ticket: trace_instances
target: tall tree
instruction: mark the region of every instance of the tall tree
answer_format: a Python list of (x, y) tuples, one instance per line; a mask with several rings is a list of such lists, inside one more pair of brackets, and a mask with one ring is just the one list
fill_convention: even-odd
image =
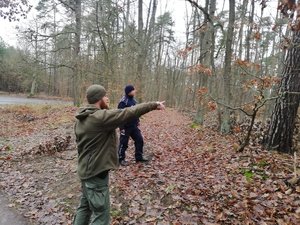
[(81, 60), (80, 56), (81, 50), (81, 46), (82, 24), (82, 0), (57, 0), (67, 9), (65, 10), (69, 10), (72, 12), (72, 16), (74, 16), (73, 29), (74, 37), (73, 46), (73, 52), (72, 59), (73, 63), (72, 70), (72, 91), (73, 101), (74, 105), (79, 105), (81, 101), (80, 96), (81, 95), (79, 85), (80, 87), (81, 82), (80, 78), (81, 72)]
[(34, 72), (32, 76), (32, 80), (30, 92), (29, 96), (32, 97), (36, 94), (37, 87), (38, 71), (37, 64), (38, 66), (38, 56), (39, 58), (38, 49), (38, 35), (37, 37), (38, 32), (38, 28), (37, 21), (35, 27), (36, 30), (31, 37), (34, 49), (34, 60), (33, 58), (34, 64)]
[[(232, 99), (231, 86), (231, 67), (232, 59), (231, 61), (232, 55), (232, 46), (234, 33), (235, 11), (235, 0), (231, 0), (230, 2), (229, 0), (229, 20), (228, 29), (226, 37), (226, 38), (225, 61), (223, 79), (224, 79), (224, 102), (228, 105), (230, 105), (230, 100)], [(230, 130), (230, 112), (228, 108), (224, 108), (223, 117), (222, 115), (221, 132), (224, 133), (228, 133)]]
[[(58, 47), (57, 49), (58, 28), (59, 20), (57, 19), (59, 11), (57, 5), (58, 7), (58, 1), (54, 0), (40, 0), (36, 8), (37, 12), (38, 12), (37, 17), (42, 23), (41, 28), (43, 28), (44, 32), (43, 34), (39, 34), (44, 40), (45, 44), (44, 48), (44, 56), (45, 54), (44, 61), (45, 69), (48, 74), (48, 95), (59, 95), (59, 87), (55, 84), (57, 84), (58, 74)], [(47, 49), (47, 45), (49, 45), (49, 50)], [(48, 29), (50, 33), (47, 34)]]
[(251, 45), (251, 39), (253, 31), (254, 21), (255, 5), (255, 1), (251, 1), (251, 13), (249, 15), (249, 26), (246, 39), (246, 60), (248, 61), (252, 60), (250, 59), (251, 55), (250, 57)]
[(157, 6), (158, 1), (154, 0), (150, 1), (148, 13), (147, 18), (147, 22), (145, 26), (143, 20), (144, 20), (143, 15), (143, 0), (139, 0), (138, 3), (138, 41), (139, 49), (137, 57), (137, 75), (136, 80), (138, 85), (139, 93), (139, 100), (142, 101), (144, 96), (144, 68), (146, 64), (145, 62), (147, 58), (149, 53), (149, 48), (150, 50), (153, 46), (151, 40), (153, 36), (153, 31), (154, 31)]
[(73, 97), (74, 105), (80, 105), (80, 91), (78, 94), (78, 88), (80, 84), (80, 58), (81, 38), (81, 34), (82, 24), (81, 19), (82, 21), (81, 15), (82, 17), (81, 10), (81, 0), (75, 0), (74, 4), (75, 22), (75, 32), (74, 51), (74, 55), (73, 80)]
[(300, 82), (299, 78), (300, 64), (300, 31), (294, 32), (290, 48), (288, 50), (283, 69), (282, 73), (283, 77), (280, 85), (279, 94), (283, 97), (277, 99), (274, 110), (272, 114), (270, 126), (266, 137), (265, 138), (265, 146), (269, 149), (274, 149), (283, 152), (289, 153), (293, 152), (293, 144), (292, 142), (295, 125), (295, 121), (297, 114), (299, 105), (300, 97)]
[[(297, 19), (300, 15), (298, 10), (293, 21), (291, 22), (292, 26), (291, 26), (293, 33), (288, 50), (286, 55), (285, 62), (283, 67), (281, 85), (280, 83), (279, 94), (280, 98), (277, 99), (274, 110), (273, 110), (269, 129), (264, 141), (265, 146), (269, 149), (274, 149), (282, 152), (291, 153), (293, 152), (293, 136), (295, 125), (295, 121), (299, 107), (300, 95), (300, 82), (299, 78), (300, 64), (300, 21)], [(300, 1), (296, 2), (289, 1), (282, 3), (279, 8), (284, 15), (288, 16), (288, 11), (289, 9), (292, 13), (289, 18), (293, 18), (295, 9), (299, 8), (300, 4)]]
[(143, 40), (144, 42), (143, 31), (143, 0), (139, 0), (138, 3), (138, 39), (139, 51), (137, 61), (137, 85), (140, 93), (139, 96), (139, 100), (142, 101), (143, 97), (143, 88), (144, 90), (143, 83), (143, 68), (144, 62), (143, 58), (144, 52), (144, 45)]
[(241, 25), (240, 26), (238, 39), (239, 43), (238, 48), (238, 58), (242, 59), (243, 47), (244, 40), (243, 36), (244, 34), (244, 26), (246, 22), (244, 18), (245, 18), (247, 10), (248, 2), (248, 0), (243, 0), (243, 2), (241, 6), (240, 20)]

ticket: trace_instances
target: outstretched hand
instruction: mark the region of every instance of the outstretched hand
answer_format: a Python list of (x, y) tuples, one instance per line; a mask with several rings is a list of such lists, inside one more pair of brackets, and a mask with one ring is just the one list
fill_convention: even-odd
[(160, 101), (162, 102), (159, 101), (158, 100), (157, 105), (158, 103), (157, 110), (164, 110), (165, 108), (165, 104), (164, 106), (165, 101)]

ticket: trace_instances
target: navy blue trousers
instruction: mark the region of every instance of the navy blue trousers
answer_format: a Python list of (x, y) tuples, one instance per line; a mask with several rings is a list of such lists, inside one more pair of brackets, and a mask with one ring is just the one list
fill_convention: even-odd
[(119, 153), (119, 159), (120, 161), (125, 159), (126, 155), (126, 151), (128, 147), (129, 138), (131, 137), (133, 139), (135, 147), (135, 159), (137, 160), (141, 160), (143, 157), (143, 146), (144, 144), (143, 137), (139, 128), (135, 126), (134, 127), (126, 128), (120, 132), (120, 141), (118, 153)]

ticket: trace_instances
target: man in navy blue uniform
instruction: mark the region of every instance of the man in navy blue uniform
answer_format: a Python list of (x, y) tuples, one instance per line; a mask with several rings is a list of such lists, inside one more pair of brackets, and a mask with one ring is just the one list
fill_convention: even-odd
[[(120, 165), (126, 166), (128, 163), (125, 159), (125, 153), (128, 147), (128, 142), (130, 137), (133, 139), (135, 147), (135, 158), (136, 162), (146, 162), (149, 160), (143, 157), (143, 146), (144, 144), (143, 137), (139, 128), (139, 118), (134, 118), (134, 119), (127, 123), (121, 127), (120, 128), (120, 137), (119, 152), (118, 150), (119, 155), (119, 159)], [(131, 85), (127, 85), (125, 88), (125, 94), (120, 101), (118, 105), (118, 109), (122, 109), (126, 107), (130, 107), (136, 105), (136, 101), (134, 97), (136, 93), (135, 87)]]

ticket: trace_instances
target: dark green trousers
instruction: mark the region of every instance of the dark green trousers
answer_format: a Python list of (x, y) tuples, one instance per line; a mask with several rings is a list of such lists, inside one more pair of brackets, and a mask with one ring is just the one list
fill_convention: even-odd
[(109, 182), (109, 176), (107, 172), (107, 175), (103, 177), (104, 176), (98, 177), (94, 177), (87, 180), (82, 180), (82, 194), (79, 205), (77, 209), (73, 224), (76, 225), (89, 225), (87, 224), (96, 225), (110, 225), (110, 202), (108, 182)]

